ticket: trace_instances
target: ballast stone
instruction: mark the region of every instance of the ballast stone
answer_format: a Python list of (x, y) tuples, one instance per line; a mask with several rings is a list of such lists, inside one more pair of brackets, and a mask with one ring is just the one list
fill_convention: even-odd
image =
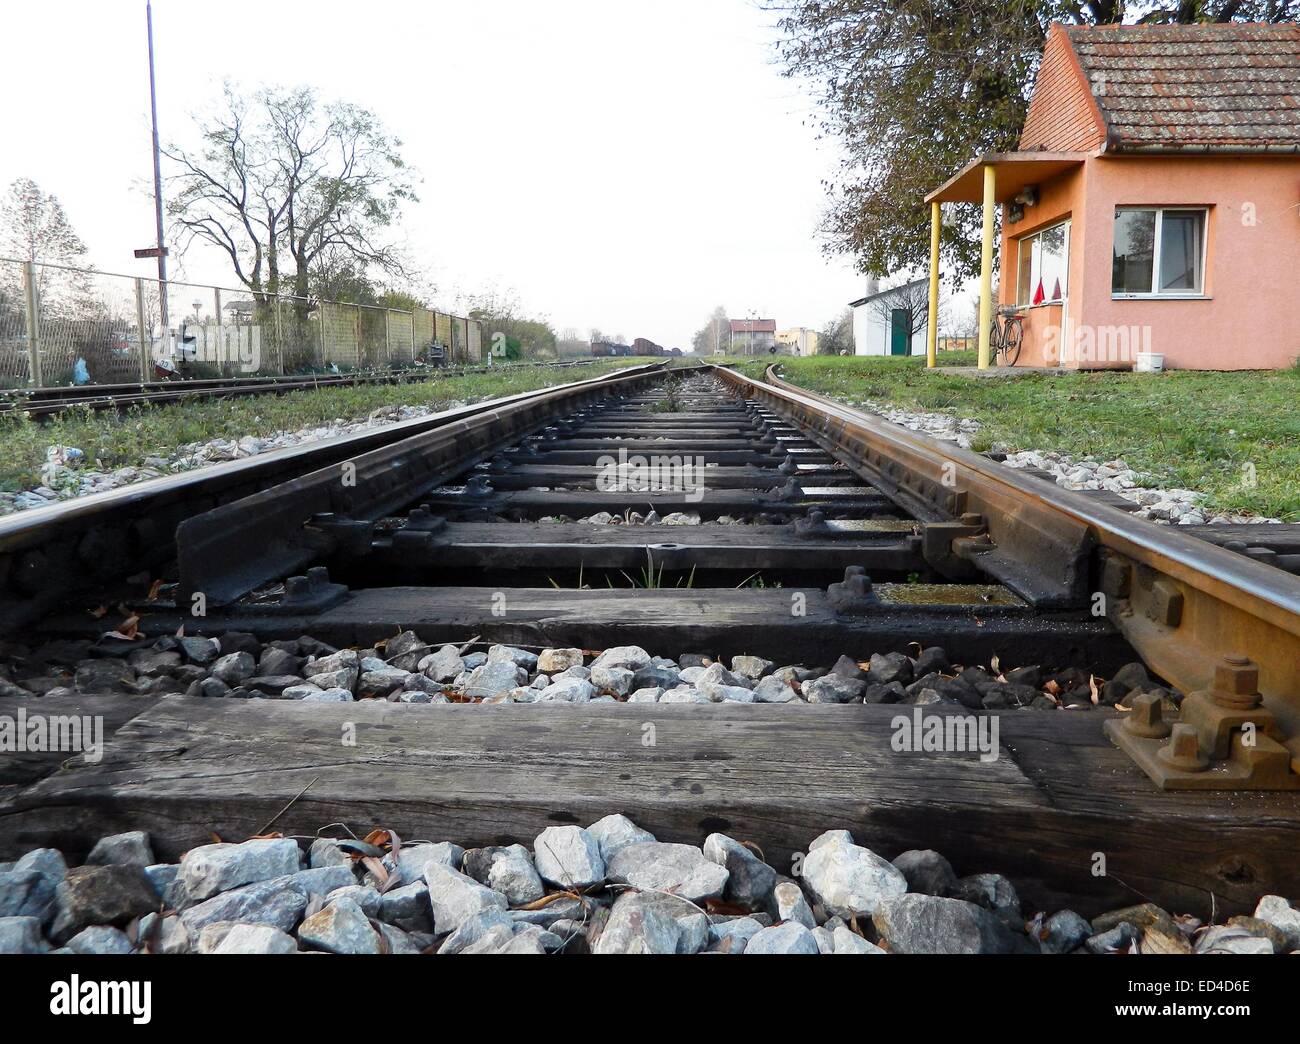
[(533, 847), (536, 869), (543, 879), (554, 886), (569, 889), (580, 889), (604, 882), (607, 871), (597, 838), (586, 830), (575, 825), (548, 827), (535, 838)]
[(827, 912), (846, 918), (872, 915), (884, 899), (900, 895), (907, 891), (907, 881), (903, 874), (890, 863), (869, 850), (835, 838), (812, 849), (803, 860), (803, 878), (810, 890)]
[(504, 896), (480, 884), (464, 874), (437, 863), (428, 863), (424, 871), (436, 933), (452, 933), (472, 917), (491, 909), (505, 910), (508, 905)]
[(201, 846), (186, 853), (180, 863), (180, 878), (191, 898), (200, 901), (238, 886), (294, 873), (300, 868), (301, 854), (297, 841), (289, 838), (255, 839), (237, 844), (223, 843)]
[(777, 881), (776, 871), (760, 859), (746, 846), (724, 834), (714, 833), (707, 838), (703, 847), (703, 853), (706, 858), (727, 869), (728, 877), (723, 897), (728, 901), (752, 908), (765, 907), (772, 898)]
[(86, 864), (103, 865), (119, 864), (146, 867), (156, 862), (148, 834), (143, 831), (132, 831), (100, 838), (85, 859)]
[(298, 952), (297, 942), (289, 934), (267, 925), (235, 924), (222, 937), (220, 941), (210, 952), (217, 954), (285, 954)]
[(614, 853), (607, 868), (608, 880), (646, 890), (667, 891), (696, 903), (708, 898), (720, 898), (728, 880), (728, 871), (705, 857), (700, 850), (688, 845), (650, 841), (628, 844)]
[(371, 925), (368, 917), (354, 900), (344, 897), (330, 904), (305, 919), (298, 928), (298, 939), (306, 945), (330, 953), (347, 955), (376, 954), (381, 952), (380, 936)]
[(897, 953), (946, 954), (979, 954), (1029, 952), (1036, 950), (1024, 936), (1018, 936), (994, 914), (972, 903), (957, 899), (917, 894), (905, 894), (881, 899), (872, 915), (874, 926), (891, 951)]
[(752, 954), (769, 955), (804, 955), (819, 954), (820, 950), (814, 935), (806, 926), (794, 921), (788, 921), (781, 924), (762, 929), (750, 938), (744, 951), (746, 955)]
[(657, 840), (653, 834), (641, 828), (623, 814), (611, 814), (597, 821), (587, 828), (588, 833), (597, 840), (601, 857), (607, 863), (618, 850), (630, 844)]

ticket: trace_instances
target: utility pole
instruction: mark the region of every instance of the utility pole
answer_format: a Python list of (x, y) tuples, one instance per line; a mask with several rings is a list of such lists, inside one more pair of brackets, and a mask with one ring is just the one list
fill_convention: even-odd
[[(151, 117), (152, 127), (153, 168), (155, 199), (156, 237), (160, 305), (161, 335), (165, 346), (169, 329), (166, 254), (164, 239), (163, 206), (160, 165), (160, 146), (157, 113), (151, 2), (146, 2)], [(140, 330), (142, 345), (145, 339), (145, 332)]]

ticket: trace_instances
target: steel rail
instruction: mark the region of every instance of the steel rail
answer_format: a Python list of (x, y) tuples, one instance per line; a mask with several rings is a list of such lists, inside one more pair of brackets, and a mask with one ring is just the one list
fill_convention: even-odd
[(307, 473), (424, 432), (464, 422), (562, 388), (589, 388), (635, 374), (648, 374), (662, 369), (663, 364), (645, 364), (558, 386), (544, 387), (397, 423), (197, 469), (0, 517), (0, 630), (11, 631), (66, 601), (68, 594), (124, 575), (126, 563), (133, 572), (164, 561), (173, 552), (175, 527), (189, 517)]
[[(226, 605), (259, 585), (307, 565), (326, 550), (343, 550), (357, 541), (369, 547), (374, 523), (520, 440), (616, 389), (634, 388), (654, 376), (662, 367), (636, 367), (594, 380), (561, 385), (490, 404), (489, 408), (350, 457), (343, 466), (337, 462), (184, 520), (176, 534), (180, 570), (178, 601), (200, 593), (209, 605)], [(414, 529), (404, 536), (420, 536)]]
[[(903, 492), (923, 501), (936, 513), (984, 512), (988, 532), (999, 551), (1027, 555), (1032, 567), (1044, 533), (1083, 529), (1092, 548), (1087, 598), (1103, 595), (1105, 612), (1152, 668), (1185, 693), (1205, 689), (1214, 684), (1216, 668), (1227, 655), (1246, 656), (1259, 665), (1259, 694), (1292, 736), (1300, 732), (1300, 578), (1168, 527), (1160, 527), (1076, 491), (1063, 489), (959, 447), (941, 443), (778, 378), (775, 365), (767, 369), (763, 383), (723, 368), (724, 379), (787, 414), (824, 417), (816, 432), (874, 479), (882, 456), (915, 472), (909, 476), (892, 472)], [(968, 561), (986, 565), (989, 554), (974, 553)], [(1001, 517), (989, 507), (1009, 506)]]
[[(99, 385), (16, 389), (0, 392), (0, 414), (22, 412), (34, 417), (45, 417), (68, 409), (88, 407), (93, 410), (119, 409), (135, 405), (176, 402), (187, 399), (220, 398), (247, 395), (275, 394), (320, 388), (372, 384), (405, 384), (491, 371), (491, 366), (441, 367), (388, 371), (368, 371), (349, 374), (284, 375), (244, 378), (211, 378)], [(593, 362), (585, 359), (505, 364), (524, 368), (538, 366), (569, 367)]]

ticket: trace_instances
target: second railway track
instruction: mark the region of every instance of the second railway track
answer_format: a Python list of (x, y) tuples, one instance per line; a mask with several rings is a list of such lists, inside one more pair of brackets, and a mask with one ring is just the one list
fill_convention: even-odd
[[(947, 448), (786, 385), (712, 367), (671, 372), (652, 366), (480, 405), (369, 437), (121, 496), (103, 510), (86, 505), (0, 526), (1, 612), (37, 642), (91, 643), (88, 659), (124, 657), (142, 640), (100, 637), (123, 617), (150, 637), (240, 634), (260, 643), (311, 639), (365, 649), (410, 632), (429, 646), (648, 650), (670, 693), (687, 665), (752, 655), (795, 670), (789, 679), (811, 684), (833, 667), (849, 682), (874, 653), (917, 666), (924, 648), (943, 652), (930, 687), (846, 691), (848, 701), (658, 700), (629, 705), (626, 692), (541, 707), (526, 695), (421, 707), (386, 698), (334, 704), (270, 700), (166, 699), (161, 690), (62, 697), (96, 704), (123, 726), (109, 762), (53, 774), (39, 757), (0, 808), (0, 856), (56, 837), (69, 848), (148, 813), (157, 846), (178, 852), (205, 836), (215, 815), (229, 834), (246, 833), (309, 784), (287, 817), (301, 826), (361, 816), (488, 843), (621, 810), (667, 841), (713, 830), (740, 831), (783, 860), (817, 830), (853, 820), (855, 836), (895, 847), (936, 847), (955, 857), (1016, 841), (1008, 861), (1033, 898), (1096, 906), (1141, 893), (1196, 909), (1214, 902), (1241, 907), (1288, 878), (1299, 816), (1294, 796), (1300, 725), (1300, 580), (1283, 570), (1183, 533), (1156, 529), (1095, 498), (1065, 493), (973, 454)], [(994, 715), (1001, 725), (1001, 757), (986, 763), (973, 750), (896, 752), (899, 712)], [(1149, 698), (1099, 698), (1096, 681), (1141, 658), (1152, 672)], [(1000, 674), (1020, 666), (1063, 681), (1031, 698)], [(1101, 837), (1125, 856), (1112, 878), (1087, 871)], [(987, 671), (990, 689), (959, 696), (961, 669)], [(339, 728), (359, 724), (360, 747), (337, 756)], [(1258, 732), (1259, 744), (1242, 747), (1242, 726)]]

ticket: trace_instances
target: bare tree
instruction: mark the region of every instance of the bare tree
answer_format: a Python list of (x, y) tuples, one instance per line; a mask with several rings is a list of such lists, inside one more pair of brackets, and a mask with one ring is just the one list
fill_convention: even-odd
[[(929, 312), (929, 294), (928, 283), (924, 280), (917, 280), (882, 292), (871, 301), (869, 306), (874, 314), (890, 329), (896, 311), (904, 311), (908, 323), (907, 330), (909, 338), (927, 327)], [(942, 297), (939, 302), (937, 324), (945, 323), (949, 301)]]
[(720, 347), (726, 348), (729, 338), (729, 323), (728, 314), (724, 306), (717, 306), (703, 325), (692, 337), (692, 351), (698, 355), (711, 355), (716, 353)]
[(819, 334), (817, 351), (818, 355), (837, 355), (842, 354), (853, 355), (855, 351), (853, 312), (852, 308), (845, 308), (837, 317), (829, 321)]
[(415, 199), (412, 175), (399, 154), (400, 144), (370, 111), (344, 102), (322, 103), (312, 88), (260, 88), (247, 95), (227, 82), (218, 113), (198, 124), (203, 144), (193, 151), (173, 144), (164, 151), (172, 166), (170, 211), (182, 249), (203, 241), (227, 255), (238, 278), (262, 305), (266, 296), (287, 291), (305, 299), (312, 294), (315, 274), (347, 269), (401, 276), (404, 264), (395, 246), (381, 238), (404, 204)]

